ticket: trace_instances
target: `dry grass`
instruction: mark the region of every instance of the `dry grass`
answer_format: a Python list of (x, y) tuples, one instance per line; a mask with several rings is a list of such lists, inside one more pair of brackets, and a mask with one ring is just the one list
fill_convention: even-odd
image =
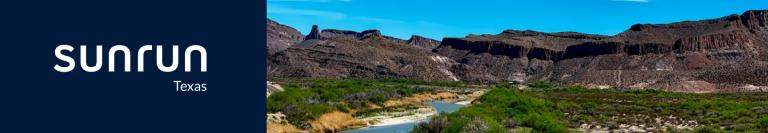
[(304, 133), (308, 132), (306, 131), (301, 130), (294, 126), (288, 123), (282, 123), (268, 122), (267, 125), (267, 133)]
[(411, 96), (407, 97), (399, 98), (397, 99), (387, 100), (384, 104), (385, 107), (395, 107), (399, 106), (416, 104), (420, 104), (425, 101), (433, 100), (450, 99), (458, 98), (458, 94), (451, 92), (440, 92), (436, 93), (427, 93), (415, 94)]
[(311, 122), (310, 124), (312, 128), (312, 132), (338, 132), (342, 131), (346, 129), (362, 126), (366, 124), (366, 122), (354, 118), (351, 114), (336, 111), (334, 112), (328, 113), (321, 115), (318, 119)]

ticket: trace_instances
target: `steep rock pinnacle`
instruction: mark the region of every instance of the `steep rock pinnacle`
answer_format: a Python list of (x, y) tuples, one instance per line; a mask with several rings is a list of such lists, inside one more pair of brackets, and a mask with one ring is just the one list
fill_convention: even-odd
[(307, 39), (305, 40), (320, 39), (321, 37), (319, 31), (319, 29), (317, 25), (313, 25), (311, 30), (309, 34), (305, 37)]

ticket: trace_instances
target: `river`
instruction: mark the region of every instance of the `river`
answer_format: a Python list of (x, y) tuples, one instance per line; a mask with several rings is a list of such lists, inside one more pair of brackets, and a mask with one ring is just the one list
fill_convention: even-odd
[[(410, 131), (417, 125), (423, 122), (427, 122), (431, 119), (427, 119), (425, 120), (416, 122), (412, 122), (394, 125), (383, 126), (373, 127), (369, 127), (351, 130), (341, 132), (343, 133), (406, 133)], [(433, 107), (440, 113), (449, 113), (454, 112), (465, 105), (451, 103), (440, 101), (429, 101), (431, 102), (427, 102), (427, 104)]]

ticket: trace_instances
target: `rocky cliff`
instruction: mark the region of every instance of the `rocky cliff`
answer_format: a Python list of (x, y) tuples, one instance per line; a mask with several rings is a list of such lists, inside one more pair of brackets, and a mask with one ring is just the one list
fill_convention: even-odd
[(440, 45), (441, 42), (433, 39), (424, 37), (417, 35), (413, 35), (407, 42), (412, 45), (426, 49), (428, 49), (430, 50), (435, 48)]
[[(459, 80), (469, 82), (494, 83), (505, 82), (522, 82), (544, 80), (567, 84), (575, 84), (596, 87), (635, 88), (660, 88), (671, 91), (702, 92), (732, 90), (745, 86), (768, 86), (768, 76), (759, 76), (768, 66), (768, 10), (751, 10), (739, 15), (731, 15), (719, 18), (663, 24), (638, 24), (630, 26), (626, 31), (613, 36), (594, 35), (572, 32), (547, 33), (527, 30), (505, 30), (498, 34), (468, 35), (462, 38), (444, 38), (440, 41), (413, 35), (408, 41), (383, 35), (377, 29), (360, 32), (328, 29), (321, 30), (315, 26), (307, 39), (269, 57), (269, 76), (350, 77), (391, 77), (433, 80)], [(273, 34), (278, 32), (267, 32)]]
[(305, 39), (300, 33), (300, 32), (293, 28), (288, 26), (283, 25), (271, 20), (272, 19), (267, 19), (267, 48), (267, 53), (272, 54), (286, 49), (292, 45), (296, 44)]
[[(768, 11), (748, 11), (740, 15), (731, 15), (720, 18), (697, 21), (688, 21), (669, 24), (635, 24), (626, 31), (614, 36), (591, 35), (571, 32), (555, 33), (547, 33), (532, 31), (507, 30), (495, 35), (469, 35), (463, 38), (444, 38), (440, 46), (433, 51), (460, 62), (451, 69), (464, 81), (487, 82), (497, 82), (547, 80), (562, 83), (629, 88), (634, 87), (656, 87), (671, 90), (687, 91), (698, 90), (674, 85), (683, 84), (698, 84), (693, 86), (715, 86), (699, 90), (720, 90), (743, 85), (766, 85), (767, 78), (743, 75), (755, 80), (742, 80), (742, 82), (734, 82), (732, 73), (754, 73), (753, 69), (734, 69), (738, 68), (753, 68), (763, 70), (768, 45), (765, 25)], [(714, 83), (716, 85), (697, 85)], [(724, 69), (733, 71), (720, 72)]]
[(319, 29), (317, 25), (313, 25), (311, 29), (309, 34), (305, 37), (307, 39), (305, 40), (310, 40), (321, 39), (321, 37)]
[(283, 51), (268, 56), (268, 75), (272, 77), (312, 77), (335, 78), (365, 77), (374, 78), (398, 78), (428, 80), (456, 80), (450, 72), (439, 67), (445, 64), (434, 59), (437, 55), (428, 50), (408, 44), (408, 42), (401, 39), (382, 35), (380, 31), (376, 30), (366, 30), (361, 32), (331, 29), (320, 30), (319, 26), (313, 26), (311, 31), (306, 40), (292, 46)]

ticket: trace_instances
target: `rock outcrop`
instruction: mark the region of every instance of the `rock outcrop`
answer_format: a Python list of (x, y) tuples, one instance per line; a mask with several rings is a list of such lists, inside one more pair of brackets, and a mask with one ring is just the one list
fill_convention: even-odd
[(400, 39), (394, 37), (382, 35), (380, 31), (375, 29), (366, 30), (361, 32), (351, 31), (347, 30), (329, 29), (325, 29), (321, 31), (321, 36), (328, 39), (348, 39), (361, 40), (374, 37), (378, 38), (382, 38), (386, 40), (398, 43), (408, 43), (404, 40)]
[(440, 45), (440, 41), (416, 35), (414, 35), (408, 40), (408, 44), (409, 44), (430, 50), (435, 48)]
[(308, 40), (321, 39), (321, 37), (318, 26), (317, 25), (313, 25), (310, 32), (306, 37), (306, 40)]
[(281, 92), (285, 90), (278, 84), (268, 81), (267, 82), (267, 88), (266, 93), (268, 98), (271, 94), (278, 92)]
[(741, 20), (743, 24), (744, 25), (754, 32), (757, 31), (763, 30), (764, 31), (768, 26), (768, 10), (749, 10), (751, 11), (747, 11), (741, 15)]
[(268, 72), (269, 76), (278, 77), (313, 77), (336, 78), (361, 77), (374, 78), (398, 78), (428, 80), (452, 80), (457, 79), (450, 73), (446, 73), (444, 68), (437, 68), (445, 63), (431, 59), (437, 55), (428, 50), (411, 45), (406, 41), (392, 37), (382, 35), (379, 30), (368, 30), (360, 32), (343, 30), (329, 29), (320, 30), (315, 25), (312, 30), (322, 32), (314, 32), (307, 36), (307, 40), (292, 46), (286, 50), (274, 54), (268, 57)]
[(292, 45), (296, 44), (303, 40), (303, 37), (300, 32), (293, 28), (288, 26), (283, 25), (269, 19), (267, 19), (267, 53), (272, 54), (286, 49)]
[[(765, 30), (768, 11), (748, 11), (741, 15), (731, 15), (720, 18), (697, 21), (688, 21), (669, 24), (635, 24), (626, 31), (614, 36), (591, 35), (572, 32), (550, 33), (531, 31), (506, 30), (496, 35), (469, 35), (463, 38), (444, 38), (439, 47), (434, 49), (435, 53), (448, 57), (459, 63), (452, 70), (462, 81), (489, 82), (506, 82), (515, 81), (512, 75), (522, 76), (526, 81), (541, 80), (548, 80), (562, 83), (595, 86), (627, 87), (640, 85), (680, 91), (696, 91), (692, 89), (679, 87), (684, 83), (717, 83), (701, 90), (703, 92), (713, 88), (722, 89), (745, 83), (762, 85), (751, 80), (734, 81), (723, 77), (733, 77), (731, 73), (755, 73), (746, 69), (736, 69), (732, 71), (714, 73), (715, 69), (754, 67), (766, 67), (758, 64), (768, 62), (768, 34)], [(749, 79), (763, 79), (752, 75), (742, 75)]]
[(369, 30), (361, 32), (327, 29), (321, 31), (315, 26), (307, 39), (269, 57), (269, 76), (308, 77), (389, 77), (429, 80), (456, 80), (485, 83), (514, 82), (544, 80), (567, 84), (623, 88), (643, 87), (658, 88), (674, 91), (706, 92), (728, 90), (735, 90), (739, 87), (747, 85), (764, 86), (768, 85), (768, 78), (758, 75), (768, 68), (768, 10), (751, 10), (739, 15), (731, 15), (719, 18), (696, 21), (687, 21), (668, 24), (638, 24), (630, 26), (626, 31), (613, 36), (594, 35), (572, 32), (547, 33), (528, 30), (505, 30), (498, 34), (468, 35), (462, 38), (444, 38), (440, 41), (417, 36), (404, 40), (383, 35), (377, 30)]

